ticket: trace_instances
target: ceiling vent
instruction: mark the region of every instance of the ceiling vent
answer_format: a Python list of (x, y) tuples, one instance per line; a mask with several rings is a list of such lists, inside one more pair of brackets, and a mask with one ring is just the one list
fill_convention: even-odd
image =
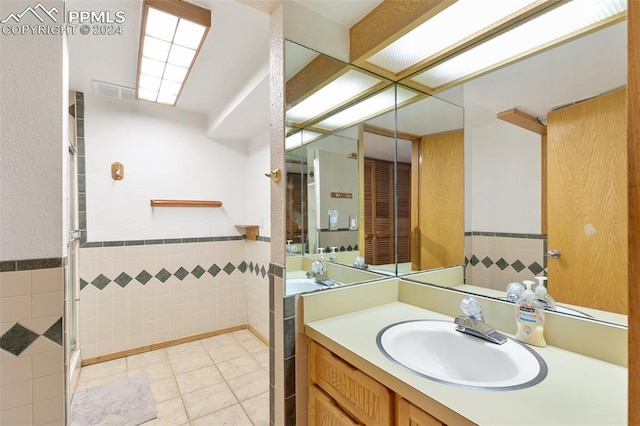
[(93, 93), (98, 96), (113, 98), (126, 101), (137, 101), (135, 94), (135, 89), (130, 87), (120, 86), (115, 84), (92, 80)]

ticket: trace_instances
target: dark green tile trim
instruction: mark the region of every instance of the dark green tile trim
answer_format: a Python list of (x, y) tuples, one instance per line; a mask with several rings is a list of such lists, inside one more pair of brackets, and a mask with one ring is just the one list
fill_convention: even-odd
[(295, 328), (295, 317), (291, 317), (293, 318), (288, 318), (283, 321), (284, 344), (283, 355), (285, 359), (295, 356), (295, 339), (296, 335)]
[(284, 312), (283, 314), (285, 319), (293, 317), (295, 314), (295, 295), (291, 295), (284, 298)]
[[(141, 240), (106, 241), (98, 242), (86, 242), (81, 245), (82, 248), (112, 247), (146, 245), (169, 244), (194, 243), (211, 242), (219, 242), (238, 241), (243, 240), (243, 236), (224, 236), (222, 237), (193, 237), (185, 238), (163, 239)], [(84, 216), (87, 213), (80, 213)]]
[(44, 258), (40, 259), (33, 259), (9, 261), (0, 262), (0, 271), (4, 272), (13, 271), (22, 271), (44, 269), (63, 267), (63, 258)]
[(105, 241), (107, 242), (103, 242), (103, 247), (116, 247), (125, 246), (125, 241)]
[(285, 426), (296, 426), (296, 396), (294, 395), (285, 399)]
[(284, 278), (284, 270), (285, 268), (283, 266), (272, 263), (270, 263), (269, 269), (269, 273), (281, 278)]
[(7, 272), (16, 271), (17, 269), (16, 261), (3, 261), (1, 262), (0, 263), (0, 272)]

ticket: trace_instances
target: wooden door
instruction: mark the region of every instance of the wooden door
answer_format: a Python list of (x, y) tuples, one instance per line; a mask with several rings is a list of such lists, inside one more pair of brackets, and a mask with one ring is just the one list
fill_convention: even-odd
[(414, 232), (414, 238), (419, 239), (413, 245), (421, 249), (412, 263), (417, 264), (421, 270), (462, 264), (464, 259), (464, 140), (463, 131), (454, 131), (435, 135), (424, 136), (419, 144), (420, 153), (418, 187), (414, 191), (418, 199), (418, 216), (417, 232)]
[[(397, 229), (394, 217), (394, 195), (396, 188), (394, 177), (394, 163), (388, 161), (364, 158), (364, 181), (365, 263), (373, 265), (382, 265), (407, 262), (411, 261), (411, 236), (410, 232), (411, 210), (411, 164), (397, 163), (398, 173), (397, 196), (398, 200)], [(397, 244), (398, 260), (395, 259), (396, 245), (396, 232), (398, 236)]]
[(303, 243), (303, 235), (307, 236), (308, 228), (307, 212), (302, 210), (304, 205), (306, 211), (307, 201), (307, 176), (303, 173), (292, 173), (288, 172), (286, 175), (287, 183), (287, 188), (286, 233), (286, 240), (290, 240), (296, 243)]
[(397, 226), (397, 263), (411, 262), (411, 164), (399, 163), (397, 165)]
[(370, 159), (364, 159), (365, 199), (365, 263), (372, 265), (395, 264), (394, 253), (393, 203), (393, 163), (385, 161)]
[(548, 249), (560, 251), (559, 259), (547, 258), (549, 293), (558, 301), (623, 314), (627, 314), (628, 217), (627, 194), (627, 141), (626, 90), (622, 89), (553, 112), (548, 115), (547, 158)]

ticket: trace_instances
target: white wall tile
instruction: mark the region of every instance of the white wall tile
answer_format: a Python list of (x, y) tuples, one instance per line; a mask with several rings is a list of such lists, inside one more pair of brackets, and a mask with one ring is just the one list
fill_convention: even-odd
[(32, 407), (29, 403), (29, 405), (24, 405), (20, 407), (8, 410), (4, 410), (0, 411), (0, 424), (5, 425), (32, 425)]
[(32, 378), (31, 357), (17, 357), (14, 359), (3, 359), (0, 374), (0, 385), (6, 385), (29, 380)]
[(56, 351), (60, 350), (60, 345), (43, 336), (40, 336), (19, 355), (26, 356), (47, 353)]
[(61, 268), (51, 268), (49, 269), (31, 270), (31, 278), (32, 294), (62, 292), (64, 283), (64, 270)]
[(0, 389), (0, 410), (8, 410), (32, 403), (31, 390), (32, 382), (31, 380), (27, 380), (23, 381), (1, 386)]
[(63, 296), (62, 292), (53, 292), (55, 293), (34, 294), (31, 301), (32, 317), (58, 316), (62, 316), (63, 310)]
[(17, 296), (15, 297), (0, 298), (0, 322), (4, 323), (7, 322), (16, 322), (22, 320), (31, 318), (32, 307), (31, 306), (31, 296)]
[(32, 398), (33, 402), (43, 401), (51, 398), (63, 396), (64, 381), (62, 373), (46, 376), (34, 379), (32, 385)]
[(63, 419), (64, 407), (63, 397), (55, 397), (47, 400), (36, 402), (32, 406), (33, 425), (43, 425)]
[(64, 362), (63, 348), (58, 348), (57, 350), (45, 353), (35, 354), (31, 357), (32, 363), (32, 374), (34, 378), (47, 376), (63, 372)]
[(8, 272), (0, 273), (0, 298), (29, 295), (31, 294), (31, 277), (29, 271), (14, 271)]

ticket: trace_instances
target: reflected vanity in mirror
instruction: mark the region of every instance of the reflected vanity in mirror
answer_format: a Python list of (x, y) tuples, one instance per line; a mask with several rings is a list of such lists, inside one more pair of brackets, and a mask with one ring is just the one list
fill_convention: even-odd
[[(401, 275), (407, 279), (501, 299), (506, 297), (505, 287), (511, 282), (547, 275), (548, 293), (558, 301), (560, 312), (626, 325), (626, 190), (626, 142), (623, 104), (626, 81), (626, 22), (623, 21), (537, 54), (429, 96), (420, 79), (405, 78), (399, 84), (386, 81), (362, 98), (353, 97), (339, 106), (343, 109), (389, 89), (398, 97), (397, 108), (369, 117), (352, 126), (332, 128), (313, 126), (330, 117), (331, 113), (313, 122), (294, 122), (287, 134), (298, 142), (288, 157), (288, 173), (295, 174), (296, 189), (288, 199), (287, 223), (300, 230), (286, 238), (296, 247), (288, 249), (289, 258), (298, 257), (300, 267), (287, 265), (287, 277), (306, 272), (320, 255), (317, 248), (337, 247), (336, 263), (350, 270), (356, 257), (362, 257), (368, 273), (375, 272), (380, 276)], [(356, 164), (359, 187), (332, 191), (358, 199), (357, 220), (351, 222), (354, 210), (309, 203), (310, 150), (325, 137), (346, 148), (338, 154)], [(368, 200), (374, 199), (370, 176), (392, 176), (392, 191), (386, 191), (393, 209), (388, 220), (393, 224), (391, 234), (382, 231), (388, 208)], [(343, 241), (327, 240), (322, 234), (343, 233), (350, 236)], [(591, 139), (574, 136), (583, 129), (605, 129), (601, 132), (589, 132)], [(338, 210), (337, 229), (331, 229), (330, 210)], [(446, 185), (461, 181), (460, 195)], [(605, 146), (605, 152), (586, 151), (587, 146)], [(439, 142), (451, 152), (433, 153)], [(418, 99), (403, 99), (403, 91), (417, 94)], [(566, 175), (567, 160), (579, 167)], [(548, 251), (559, 250), (560, 258), (547, 257)], [(372, 211), (382, 230), (372, 226)], [(324, 262), (331, 264), (330, 253), (324, 253)], [(362, 277), (361, 282), (375, 278), (374, 274)], [(400, 187), (409, 180), (407, 193)], [(319, 139), (303, 145), (303, 139)], [(607, 207), (596, 213), (593, 206)], [(291, 47), (287, 42), (287, 64)], [(566, 229), (578, 229), (573, 235)], [(431, 234), (442, 230), (444, 235)]]

